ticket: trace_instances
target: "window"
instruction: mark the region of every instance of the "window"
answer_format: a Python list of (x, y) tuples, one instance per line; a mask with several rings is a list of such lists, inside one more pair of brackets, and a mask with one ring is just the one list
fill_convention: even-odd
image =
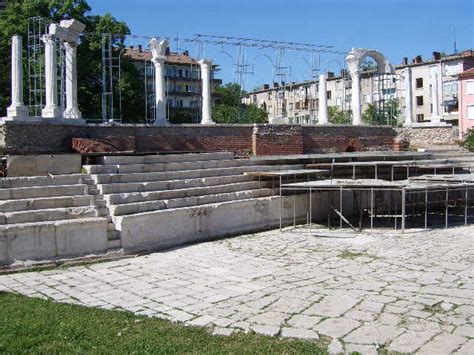
[(176, 102), (176, 107), (178, 107), (182, 108), (183, 106), (183, 100), (181, 99), (177, 99)]
[(417, 106), (423, 106), (424, 103), (423, 96), (416, 96), (416, 102)]
[(366, 94), (365, 96), (364, 94), (365, 102), (366, 103), (370, 103), (371, 99), (370, 101), (370, 94)]
[(416, 78), (416, 88), (423, 88), (423, 78)]
[(336, 105), (339, 106), (341, 105), (341, 98), (336, 98)]
[(444, 94), (453, 95), (457, 95), (458, 91), (457, 81), (448, 81), (443, 83), (443, 92)]
[(467, 106), (467, 119), (472, 120), (474, 120), (474, 105), (471, 105)]
[(471, 81), (466, 81), (466, 94), (469, 95), (474, 95), (474, 80), (469, 80)]
[(330, 100), (331, 98), (331, 91), (327, 91), (327, 99)]
[(424, 114), (418, 114), (416, 115), (417, 121), (418, 122), (423, 122), (424, 120)]

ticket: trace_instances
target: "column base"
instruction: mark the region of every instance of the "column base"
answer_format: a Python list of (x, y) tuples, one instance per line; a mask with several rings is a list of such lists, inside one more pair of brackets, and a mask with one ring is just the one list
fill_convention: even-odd
[(203, 120), (202, 122), (201, 120), (201, 125), (215, 125), (216, 123), (212, 120)]
[(49, 107), (45, 107), (42, 111), (42, 117), (49, 118), (61, 118), (63, 113), (63, 111), (60, 107), (56, 106), (53, 106)]
[(27, 107), (24, 105), (12, 105), (7, 108), (7, 117), (12, 118), (20, 118), (27, 117), (29, 116), (29, 112)]
[(164, 126), (169, 125), (169, 122), (164, 118), (160, 119), (156, 119), (153, 123), (154, 126)]
[(63, 114), (63, 117), (69, 119), (80, 119), (82, 118), (82, 114), (77, 107), (72, 107), (74, 108), (66, 108), (66, 109)]

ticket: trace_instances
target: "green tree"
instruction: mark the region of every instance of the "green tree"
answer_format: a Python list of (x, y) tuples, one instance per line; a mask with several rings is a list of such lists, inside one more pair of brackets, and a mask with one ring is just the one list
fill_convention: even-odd
[(216, 90), (217, 98), (213, 108), (213, 120), (218, 123), (268, 123), (268, 116), (265, 110), (253, 104), (245, 105), (247, 104), (242, 104), (241, 99), (244, 93), (239, 85), (235, 83), (228, 83), (223, 86), (218, 87)]
[(333, 124), (350, 124), (351, 122), (351, 111), (342, 111), (339, 107), (335, 106), (329, 106), (328, 109), (328, 121)]
[(469, 151), (474, 152), (474, 128), (470, 128), (472, 129), (468, 129), (463, 138), (464, 138), (462, 142), (462, 146), (469, 150)]
[(369, 104), (362, 116), (362, 120), (367, 124), (374, 125), (397, 125), (398, 117), (400, 113), (398, 99), (389, 99), (383, 106), (379, 108), (373, 104)]
[[(79, 107), (85, 118), (101, 118), (101, 99), (102, 95), (101, 68), (102, 53), (101, 53), (102, 37), (100, 33), (113, 33), (118, 35), (113, 37), (113, 46), (118, 54), (124, 47), (125, 35), (130, 34), (130, 30), (125, 22), (116, 20), (112, 15), (107, 13), (103, 16), (89, 15), (91, 8), (86, 0), (13, 0), (8, 2), (6, 10), (0, 14), (0, 72), (7, 74), (0, 77), (0, 92), (4, 93), (0, 98), (0, 114), (4, 115), (6, 108), (10, 102), (10, 39), (12, 35), (17, 34), (22, 35), (24, 44), (26, 43), (28, 32), (28, 19), (37, 16), (56, 22), (65, 19), (73, 18), (83, 22), (86, 26), (87, 35), (83, 36), (77, 50), (78, 62), (78, 89)], [(123, 58), (121, 67), (122, 71), (120, 81), (116, 87), (117, 91), (114, 95), (118, 98), (118, 87), (122, 90), (122, 113), (125, 121), (138, 121), (144, 119), (144, 90), (136, 68), (128, 59)], [(25, 84), (25, 99), (27, 96), (27, 88)], [(26, 54), (23, 60), (26, 64)]]

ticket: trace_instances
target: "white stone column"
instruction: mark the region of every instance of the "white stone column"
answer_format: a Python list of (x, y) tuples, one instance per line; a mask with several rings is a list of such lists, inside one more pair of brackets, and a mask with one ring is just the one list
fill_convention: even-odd
[(45, 35), (41, 38), (45, 44), (45, 93), (46, 105), (42, 111), (42, 117), (53, 118), (61, 117), (62, 113), (62, 109), (58, 105), (57, 69), (56, 46), (54, 35)]
[(156, 125), (167, 125), (168, 123), (166, 116), (166, 95), (165, 72), (165, 68), (166, 50), (169, 46), (169, 42), (165, 40), (158, 41), (156, 38), (152, 38), (148, 44), (149, 47), (152, 54), (152, 62), (154, 63), (155, 79), (155, 111), (156, 115), (154, 123)]
[(412, 116), (412, 110), (413, 112), (412, 104), (413, 100), (412, 85), (412, 79), (411, 70), (409, 67), (404, 69), (404, 74), (405, 108), (405, 119), (404, 126), (408, 126), (406, 127), (412, 126), (413, 121)]
[(358, 69), (357, 71), (351, 72), (352, 88), (351, 100), (352, 120), (353, 125), (361, 125), (361, 111), (360, 88), (360, 75)]
[(431, 98), (432, 110), (431, 119), (430, 117), (431, 122), (440, 122), (439, 105), (439, 101), (438, 88), (439, 90), (438, 81), (438, 77), (437, 68), (437, 66), (430, 67), (431, 91)]
[(152, 60), (154, 65), (155, 75), (155, 97), (156, 117), (154, 123), (156, 125), (164, 125), (168, 124), (166, 117), (166, 94), (165, 77), (164, 58), (153, 58)]
[(64, 117), (67, 118), (74, 119), (81, 118), (82, 115), (78, 108), (77, 87), (77, 44), (75, 43), (64, 42), (66, 63), (66, 77), (65, 81), (66, 85), (66, 108), (64, 112)]
[(212, 120), (211, 111), (211, 77), (212, 61), (208, 60), (201, 60), (197, 63), (199, 63), (201, 67), (202, 89), (202, 117), (201, 124), (212, 124), (216, 123)]
[(22, 37), (17, 35), (12, 37), (11, 56), (11, 97), (12, 103), (7, 109), (7, 116), (11, 118), (26, 117), (28, 116), (28, 108), (24, 105), (23, 98), (23, 80), (22, 47)]
[(318, 124), (320, 124), (324, 125), (329, 123), (328, 119), (327, 96), (326, 74), (322, 74), (319, 76), (318, 103), (318, 113), (319, 117)]

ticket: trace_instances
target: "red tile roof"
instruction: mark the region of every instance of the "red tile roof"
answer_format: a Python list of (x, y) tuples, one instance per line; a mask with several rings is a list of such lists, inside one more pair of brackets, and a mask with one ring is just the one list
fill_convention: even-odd
[(463, 76), (461, 77), (468, 76), (474, 76), (474, 68), (470, 68), (470, 69), (464, 71), (459, 74), (459, 76)]
[[(166, 56), (166, 63), (170, 64), (195, 65), (199, 65), (197, 61), (189, 56), (183, 53), (176, 53), (172, 52)], [(146, 51), (140, 50), (136, 48), (127, 48), (125, 51), (124, 56), (131, 58), (132, 60), (143, 61), (149, 61), (152, 59), (152, 55), (150, 51)]]

